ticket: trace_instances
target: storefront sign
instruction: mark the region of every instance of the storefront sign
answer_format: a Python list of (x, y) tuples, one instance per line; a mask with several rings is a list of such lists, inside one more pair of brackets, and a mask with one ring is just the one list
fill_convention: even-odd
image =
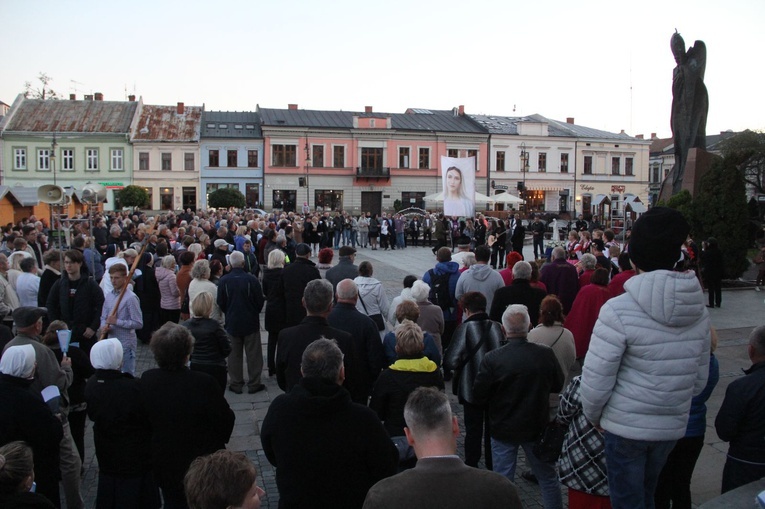
[(494, 188), (498, 190), (508, 190), (508, 186), (506, 185), (495, 185)]
[(123, 183), (121, 182), (99, 182), (99, 184), (107, 189), (121, 189), (125, 187)]
[(614, 193), (624, 193), (626, 186), (622, 185), (612, 185), (611, 188), (611, 192)]
[(595, 189), (594, 186), (589, 185), (585, 184), (581, 184), (580, 186), (580, 190), (585, 191), (592, 191)]

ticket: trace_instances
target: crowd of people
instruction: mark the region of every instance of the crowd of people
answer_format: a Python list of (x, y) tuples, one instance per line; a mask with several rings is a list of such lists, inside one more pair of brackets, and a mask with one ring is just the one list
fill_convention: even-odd
[[(709, 290), (708, 307), (719, 307), (723, 260), (714, 238), (699, 252), (684, 219), (676, 211), (655, 207), (635, 222), (626, 240), (579, 218), (564, 245), (548, 250), (541, 218), (450, 217), (304, 212), (261, 216), (252, 211), (180, 212), (151, 217), (125, 212), (100, 215), (72, 226), (68, 248), (53, 246), (44, 223), (32, 217), (22, 225), (6, 227), (0, 256), (0, 487), (0, 500), (10, 507), (60, 507), (62, 490), (68, 509), (84, 507), (81, 486), (86, 415), (92, 423), (99, 469), (97, 507), (171, 508), (258, 507), (263, 492), (247, 457), (225, 451), (236, 421), (224, 393), (263, 392), (263, 376), (273, 376), (284, 392), (270, 404), (260, 431), (265, 456), (275, 467), (281, 507), (434, 507), (457, 507), (481, 499), (481, 507), (521, 507), (514, 482), (519, 448), (524, 450), (528, 469), (520, 475), (539, 484), (545, 509), (562, 507), (561, 486), (569, 487), (568, 507), (690, 507), (690, 479), (703, 442), (706, 402), (719, 379), (713, 334), (699, 279), (701, 273)], [(723, 478), (723, 492), (765, 475), (765, 449), (755, 443), (762, 428), (761, 368), (765, 359), (765, 327), (758, 327), (750, 337), (751, 370), (729, 390), (717, 420), (718, 434), (732, 443)], [(436, 263), (423, 274), (405, 277), (401, 294), (390, 302), (370, 260), (356, 264), (358, 249), (403, 249), (422, 246), (432, 249)], [(456, 455), (457, 422), (443, 392), (449, 380), (465, 415), (464, 463)], [(568, 431), (554, 460), (540, 452), (538, 439), (553, 425)], [(149, 344), (158, 367), (136, 376), (137, 341)], [(419, 481), (442, 486), (439, 497), (427, 496)], [(523, 260), (527, 230), (533, 243), (534, 260)], [(260, 314), (264, 309), (266, 337), (261, 339)], [(482, 456), (488, 471), (477, 470)]]

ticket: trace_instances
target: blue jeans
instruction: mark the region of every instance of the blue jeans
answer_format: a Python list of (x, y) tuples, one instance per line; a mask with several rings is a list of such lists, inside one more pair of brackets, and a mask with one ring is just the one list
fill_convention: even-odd
[(124, 373), (128, 373), (135, 376), (135, 346), (126, 346), (123, 342), (123, 362), (121, 370)]
[(629, 439), (605, 432), (605, 449), (610, 497), (613, 509), (641, 508), (650, 509), (655, 508), (654, 495), (659, 476), (668, 456), (676, 444), (676, 440), (666, 441), (646, 441)]
[(335, 249), (339, 248), (339, 245), (341, 240), (342, 234), (342, 230), (337, 230), (335, 231), (334, 232), (334, 247)]
[(403, 232), (397, 232), (396, 235), (396, 243), (397, 247), (401, 248), (405, 248), (406, 247), (405, 242), (405, 233)]
[(347, 245), (346, 246), (351, 244), (351, 230), (349, 229), (344, 229), (343, 232), (343, 245)]
[(533, 473), (537, 477), (542, 494), (544, 509), (562, 509), (562, 500), (561, 489), (554, 463), (544, 463), (533, 455), (533, 442), (527, 442), (516, 444), (491, 438), (491, 447), (493, 466), (493, 471), (503, 475), (513, 482), (517, 463), (517, 455), (519, 447), (523, 448)]

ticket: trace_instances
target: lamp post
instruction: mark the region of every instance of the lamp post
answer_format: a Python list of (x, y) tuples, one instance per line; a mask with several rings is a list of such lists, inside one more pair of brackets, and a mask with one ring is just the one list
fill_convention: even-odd
[[(521, 192), (521, 198), (525, 201), (526, 193), (526, 173), (528, 172), (528, 168), (529, 154), (526, 149), (525, 142), (522, 142), (520, 146), (521, 151), (520, 154), (520, 162), (521, 170), (523, 174), (523, 180)], [(527, 204), (525, 202), (523, 206), (524, 214), (527, 210)]]
[(56, 167), (55, 169), (56, 153), (57, 143), (55, 133), (53, 135), (51, 146), (51, 153), (49, 158), (50, 160), (51, 168), (53, 175), (53, 184), (57, 186), (56, 179)]
[[(308, 137), (306, 134), (305, 148), (304, 146), (305, 154), (305, 175), (304, 182), (306, 189), (306, 203), (308, 204), (310, 210), (309, 183), (309, 164), (311, 160), (310, 155), (310, 151)], [(302, 206), (301, 211), (302, 213)]]

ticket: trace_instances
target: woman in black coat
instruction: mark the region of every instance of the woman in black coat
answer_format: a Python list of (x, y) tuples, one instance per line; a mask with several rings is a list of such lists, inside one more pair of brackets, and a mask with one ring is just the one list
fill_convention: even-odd
[(195, 339), (190, 361), (190, 370), (208, 373), (214, 377), (220, 386), (221, 393), (225, 392), (227, 381), (227, 358), (232, 349), (229, 337), (218, 321), (210, 318), (215, 304), (213, 297), (209, 292), (199, 292), (189, 306), (193, 318), (182, 323), (183, 326), (190, 330)]
[(267, 364), (269, 376), (275, 376), (276, 372), (275, 361), (276, 346), (279, 333), (285, 326), (284, 294), (280, 282), (285, 260), (284, 253), (279, 250), (274, 250), (269, 255), (267, 268), (263, 270), (263, 292), (266, 298), (265, 323), (265, 328), (268, 333)]
[(409, 394), (419, 387), (435, 387), (443, 391), (444, 385), (441, 373), (436, 364), (423, 355), (424, 348), (423, 333), (417, 324), (409, 320), (405, 320), (396, 327), (396, 350), (399, 357), (397, 361), (379, 375), (372, 392), (369, 407), (376, 412), (383, 423), (386, 430), (391, 437), (404, 435), (404, 408)]
[(139, 507), (153, 509), (160, 507), (159, 491), (153, 477), (150, 445), (151, 429), (147, 412), (143, 405), (140, 382), (130, 374), (120, 372), (123, 352), (121, 344), (115, 337), (97, 342), (91, 351), (91, 358), (96, 372), (88, 381), (84, 390), (88, 416), (92, 422), (96, 456), (98, 460), (99, 472), (96, 500), (96, 508)]
[(706, 243), (706, 248), (703, 252), (701, 258), (702, 275), (708, 290), (708, 307), (721, 307), (722, 281), (724, 273), (724, 264), (722, 252), (719, 248), (717, 239), (711, 236)]
[(136, 269), (141, 271), (140, 276), (134, 278), (135, 282), (133, 288), (133, 292), (139, 297), (143, 319), (143, 328), (136, 331), (137, 336), (140, 341), (145, 344), (149, 344), (151, 335), (160, 326), (160, 298), (161, 296), (153, 265), (154, 259), (150, 253), (144, 253)]

